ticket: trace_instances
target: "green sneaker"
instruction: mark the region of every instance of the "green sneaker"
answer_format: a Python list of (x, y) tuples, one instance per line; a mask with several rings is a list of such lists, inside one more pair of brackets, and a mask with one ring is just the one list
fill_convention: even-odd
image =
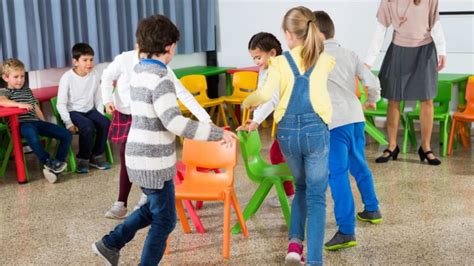
[(368, 211), (364, 210), (363, 212), (359, 212), (356, 217), (359, 221), (369, 222), (373, 224), (375, 224), (379, 223), (383, 221), (382, 216), (379, 210), (375, 211)]
[(338, 231), (333, 237), (332, 239), (324, 244), (324, 248), (325, 250), (334, 251), (345, 248), (353, 247), (357, 245), (356, 238), (355, 240), (355, 235), (347, 235), (343, 234)]

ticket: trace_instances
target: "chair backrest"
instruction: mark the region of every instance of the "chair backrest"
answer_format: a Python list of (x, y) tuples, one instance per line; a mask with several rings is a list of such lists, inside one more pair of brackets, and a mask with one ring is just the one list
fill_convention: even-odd
[(60, 116), (59, 112), (57, 108), (57, 97), (54, 97), (50, 99), (51, 108), (54, 116), (55, 116), (56, 120), (57, 120), (57, 124), (61, 126), (64, 126), (64, 124)]
[(203, 75), (189, 75), (182, 77), (180, 80), (184, 87), (195, 97), (198, 102), (203, 101), (209, 100), (209, 98), (207, 94), (207, 84), (206, 77)]
[(465, 98), (467, 103), (466, 104), (466, 110), (471, 113), (474, 113), (474, 76), (470, 76), (468, 80), (468, 82), (466, 86), (466, 94)]
[(241, 71), (233, 74), (232, 84), (233, 86), (233, 92), (232, 96), (234, 97), (245, 98), (257, 89), (258, 77), (258, 73), (251, 71)]
[[(237, 151), (236, 142), (235, 140), (233, 146), (229, 148), (218, 142), (210, 142), (185, 139), (183, 144), (182, 161), (186, 167), (186, 176), (183, 182), (186, 183), (201, 183), (205, 182), (210, 185), (215, 184), (220, 184), (224, 183), (230, 186), (233, 185), (233, 173), (237, 160)], [(198, 167), (214, 169), (225, 169), (220, 173), (216, 173), (210, 172), (206, 173), (198, 170)]]
[[(434, 108), (434, 112), (439, 114), (442, 113), (449, 113), (450, 109), (451, 93), (451, 84), (447, 83), (442, 83), (442, 82), (438, 84), (438, 91), (436, 96), (433, 100)], [(416, 102), (415, 110), (420, 111), (421, 107), (419, 101)]]
[(263, 176), (256, 175), (256, 170), (264, 165), (265, 163), (261, 156), (261, 142), (259, 136), (258, 130), (256, 130), (249, 133), (246, 131), (238, 131), (237, 134), (238, 135), (241, 152), (247, 174), (251, 180), (259, 183)]

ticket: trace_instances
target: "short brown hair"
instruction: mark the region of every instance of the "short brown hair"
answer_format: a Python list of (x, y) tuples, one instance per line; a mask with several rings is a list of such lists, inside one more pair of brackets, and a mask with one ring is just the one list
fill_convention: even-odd
[(149, 58), (153, 55), (159, 56), (166, 53), (166, 47), (175, 43), (179, 40), (180, 35), (179, 31), (172, 21), (166, 17), (161, 15), (154, 15), (140, 21), (137, 28), (136, 35), (137, 43), (139, 47), (139, 53), (147, 53)]
[(268, 53), (269, 52), (273, 49), (275, 49), (276, 53), (276, 55), (281, 55), (282, 53), (281, 43), (279, 41), (273, 34), (265, 32), (261, 32), (252, 36), (249, 42), (248, 47), (249, 50), (254, 50), (258, 48), (259, 49), (264, 52)]
[(81, 56), (86, 55), (94, 56), (94, 51), (92, 47), (89, 44), (85, 43), (76, 43), (72, 48), (72, 55), (73, 59), (78, 60)]
[(23, 63), (23, 62), (18, 59), (14, 58), (10, 58), (10, 59), (5, 60), (2, 65), (2, 68), (0, 72), (3, 76), (4, 75), (8, 76), (9, 75), (11, 71), (17, 70), (21, 70), (25, 71), (25, 67)]
[(316, 18), (316, 23), (321, 33), (324, 34), (325, 38), (328, 39), (334, 38), (335, 32), (335, 27), (333, 22), (329, 15), (324, 11), (315, 11), (313, 12)]

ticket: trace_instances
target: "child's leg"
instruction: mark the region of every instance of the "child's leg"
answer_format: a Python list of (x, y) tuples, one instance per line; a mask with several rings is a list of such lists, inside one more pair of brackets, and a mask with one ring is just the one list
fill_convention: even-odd
[(119, 188), (119, 192), (118, 201), (124, 202), (124, 206), (126, 207), (127, 206), (128, 198), (129, 195), (131, 190), (132, 184), (129, 179), (126, 167), (125, 154), (126, 141), (121, 144), (120, 151), (120, 160), (121, 162), (120, 169)]
[(143, 189), (143, 192), (147, 195), (148, 199), (147, 205), (149, 206), (150, 215), (152, 219), (150, 228), (144, 244), (140, 265), (158, 265), (164, 253), (166, 246), (166, 242), (170, 233), (174, 230), (176, 223), (175, 194), (174, 185), (174, 180), (166, 181), (163, 188), (159, 190), (153, 190)]
[(20, 123), (20, 128), (21, 136), (27, 140), (28, 144), (35, 154), (40, 161), (41, 163), (45, 164), (48, 159), (50, 159), (50, 157), (49, 153), (44, 150), (40, 141), (39, 136), (38, 121), (32, 121), (30, 122), (24, 122)]
[(354, 126), (354, 137), (352, 147), (349, 154), (350, 167), (350, 171), (355, 179), (365, 207), (365, 210), (370, 211), (377, 211), (379, 208), (379, 204), (376, 195), (374, 186), (374, 182), (372, 174), (367, 164), (365, 154), (365, 142), (364, 123), (355, 123)]
[[(307, 230), (307, 264), (312, 265), (322, 265), (322, 252), (324, 237), (326, 214), (326, 193), (328, 182), (328, 165), (329, 143), (329, 132), (322, 121), (313, 127), (308, 127), (302, 130), (304, 137), (299, 141), (305, 154), (304, 159), (304, 168), (306, 180), (306, 194), (307, 216), (308, 221)], [(305, 145), (307, 148), (305, 151)]]
[(86, 117), (91, 120), (94, 124), (96, 132), (95, 137), (95, 142), (92, 151), (92, 156), (102, 155), (105, 151), (106, 144), (110, 125), (110, 120), (100, 113), (95, 109), (92, 109), (92, 110), (86, 113)]
[[(284, 157), (277, 140), (274, 140), (274, 141), (270, 149), (270, 160), (272, 164), (277, 164), (284, 163), (285, 161), (285, 157)], [(285, 191), (286, 196), (291, 196), (295, 194), (295, 193), (292, 181), (287, 181), (283, 183)]]
[(353, 137), (353, 124), (349, 125), (343, 126), (330, 130), (330, 137), (329, 168), (329, 183), (334, 204), (334, 213), (338, 227), (338, 229), (342, 234), (349, 235), (355, 235), (355, 210), (353, 196), (350, 184), (349, 173), (349, 162), (348, 153), (351, 152)]
[(68, 130), (63, 127), (58, 126), (52, 123), (44, 121), (38, 121), (37, 124), (39, 135), (46, 137), (53, 138), (59, 141), (59, 145), (56, 157), (56, 159), (62, 162), (65, 162), (71, 143), (72, 139), (72, 134)]
[(91, 156), (92, 152), (93, 143), (95, 132), (95, 127), (93, 122), (83, 113), (72, 111), (70, 113), (70, 117), (73, 123), (79, 130), (78, 135), (79, 133), (79, 151), (76, 157), (83, 160), (89, 160)]

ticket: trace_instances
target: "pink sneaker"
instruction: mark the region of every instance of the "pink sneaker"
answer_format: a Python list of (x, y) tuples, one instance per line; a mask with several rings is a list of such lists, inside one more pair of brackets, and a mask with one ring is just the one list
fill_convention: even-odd
[(288, 265), (300, 265), (304, 264), (303, 250), (303, 246), (298, 244), (294, 242), (290, 242), (288, 248), (287, 254), (285, 260), (285, 264)]

